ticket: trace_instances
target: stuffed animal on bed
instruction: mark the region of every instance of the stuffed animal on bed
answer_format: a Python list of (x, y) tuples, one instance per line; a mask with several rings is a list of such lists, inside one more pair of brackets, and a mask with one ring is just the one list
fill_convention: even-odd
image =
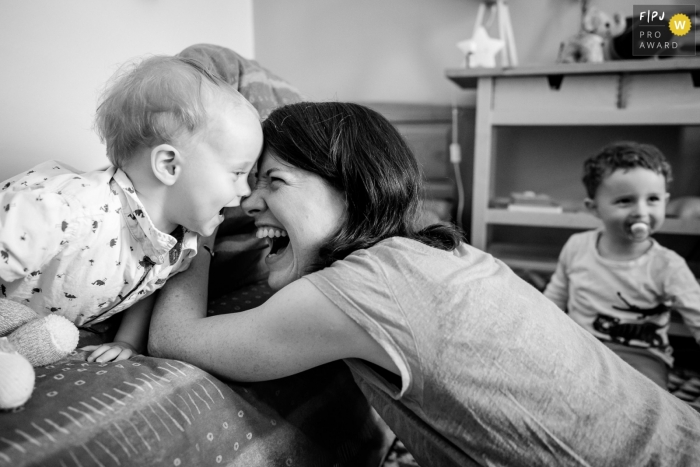
[(598, 63), (609, 59), (607, 51), (610, 40), (623, 33), (626, 28), (625, 19), (617, 13), (611, 18), (608, 14), (594, 7), (588, 7), (584, 0), (582, 10), (581, 32), (561, 43), (557, 60), (558, 63), (581, 63), (585, 62)]
[(0, 299), (0, 376), (0, 409), (9, 410), (21, 407), (31, 396), (33, 390), (35, 376), (33, 367), (48, 365), (65, 357), (77, 347), (79, 333), (74, 324), (62, 316), (52, 315), (41, 317), (33, 310), (19, 303), (6, 299)]

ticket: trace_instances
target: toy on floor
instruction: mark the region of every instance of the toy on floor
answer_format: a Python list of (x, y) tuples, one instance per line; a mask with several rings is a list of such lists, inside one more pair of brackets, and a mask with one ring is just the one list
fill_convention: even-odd
[(594, 7), (588, 8), (588, 0), (582, 0), (582, 12), (581, 29), (579, 33), (562, 42), (557, 59), (557, 63), (581, 63), (585, 62), (596, 63), (603, 62), (610, 59), (607, 52), (608, 42), (625, 31), (626, 27), (625, 19), (617, 12), (612, 18), (606, 13)]
[(0, 375), (0, 410), (11, 410), (22, 406), (30, 397), (33, 390), (35, 377), (33, 367), (48, 365), (65, 357), (77, 347), (79, 333), (74, 324), (65, 318), (57, 315), (41, 317), (31, 309), (19, 303), (5, 299), (0, 299)]

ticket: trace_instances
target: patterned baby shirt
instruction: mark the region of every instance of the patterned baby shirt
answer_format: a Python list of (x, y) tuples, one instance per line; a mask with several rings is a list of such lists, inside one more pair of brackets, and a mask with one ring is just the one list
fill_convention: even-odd
[(134, 188), (126, 173), (114, 167), (104, 170), (82, 173), (56, 161), (49, 161), (3, 182), (0, 188), (0, 296), (27, 305), (42, 316), (54, 313), (64, 316), (79, 326), (90, 326), (126, 309), (163, 286), (168, 278), (187, 269), (197, 250), (198, 234), (179, 227), (170, 234), (160, 232), (153, 224), (137, 196)]

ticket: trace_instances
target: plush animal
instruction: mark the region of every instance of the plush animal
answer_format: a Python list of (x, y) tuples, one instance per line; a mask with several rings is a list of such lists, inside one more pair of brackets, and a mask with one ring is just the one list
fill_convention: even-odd
[(73, 323), (62, 316), (52, 315), (42, 317), (26, 306), (7, 299), (0, 299), (0, 376), (0, 409), (11, 410), (22, 406), (31, 396), (33, 390), (35, 376), (33, 367), (48, 365), (65, 357), (77, 347), (79, 332)]
[(561, 43), (557, 60), (558, 63), (581, 63), (586, 62), (597, 63), (611, 59), (608, 55), (608, 43), (615, 37), (623, 33), (626, 28), (626, 21), (621, 15), (616, 13), (611, 17), (606, 13), (594, 7), (588, 7), (587, 2), (583, 0), (581, 28), (580, 32)]

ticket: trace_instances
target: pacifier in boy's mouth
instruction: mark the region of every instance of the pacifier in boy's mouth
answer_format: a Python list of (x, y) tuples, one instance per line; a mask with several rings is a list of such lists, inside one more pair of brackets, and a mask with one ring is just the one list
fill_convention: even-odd
[(630, 230), (632, 237), (636, 240), (642, 240), (646, 239), (649, 235), (650, 231), (648, 224), (641, 222), (636, 222), (630, 226)]

